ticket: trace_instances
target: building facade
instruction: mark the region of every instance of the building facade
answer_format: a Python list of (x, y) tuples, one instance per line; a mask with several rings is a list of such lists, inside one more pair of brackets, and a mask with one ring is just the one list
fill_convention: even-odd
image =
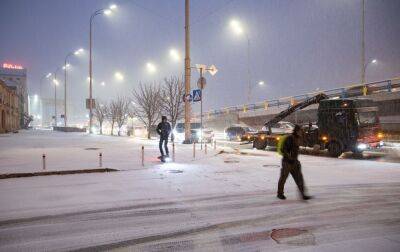
[(21, 66), (7, 63), (3, 63), (0, 67), (0, 80), (2, 80), (6, 86), (15, 88), (16, 94), (18, 97), (18, 110), (20, 114), (19, 117), (19, 128), (25, 128), (29, 119), (28, 104), (27, 78), (27, 70)]
[(14, 132), (20, 129), (20, 116), (19, 107), (20, 103), (19, 100), (19, 96), (17, 95), (17, 91), (15, 87), (10, 87), (5, 84), (4, 81), (0, 80), (0, 133)]

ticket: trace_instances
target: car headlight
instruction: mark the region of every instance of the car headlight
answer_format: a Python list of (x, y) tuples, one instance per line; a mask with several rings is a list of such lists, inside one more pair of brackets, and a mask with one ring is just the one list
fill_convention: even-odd
[(361, 143), (357, 145), (357, 147), (359, 150), (363, 150), (367, 149), (368, 145), (367, 147), (367, 144)]

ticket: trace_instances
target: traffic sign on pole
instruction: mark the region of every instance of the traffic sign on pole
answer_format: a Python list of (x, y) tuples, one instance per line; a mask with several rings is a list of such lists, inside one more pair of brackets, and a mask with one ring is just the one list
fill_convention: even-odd
[(183, 102), (189, 101), (187, 102), (192, 102), (192, 94), (185, 95), (184, 93), (183, 98)]
[(193, 92), (192, 97), (193, 95), (193, 102), (197, 102), (202, 100), (202, 96), (201, 89), (196, 89), (191, 92)]
[(197, 85), (199, 89), (204, 89), (206, 85), (206, 81), (205, 77), (200, 77), (197, 82)]
[(211, 65), (208, 70), (210, 74), (214, 76), (218, 71), (218, 70), (215, 65)]

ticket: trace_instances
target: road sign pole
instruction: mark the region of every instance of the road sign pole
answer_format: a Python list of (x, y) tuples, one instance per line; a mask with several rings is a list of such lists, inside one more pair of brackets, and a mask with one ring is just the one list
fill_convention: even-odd
[(200, 131), (201, 135), (200, 144), (201, 142), (201, 149), (202, 151), (203, 143), (203, 89), (204, 85), (203, 84), (203, 68), (200, 68), (200, 80), (201, 100), (201, 115), (200, 121), (201, 127)]

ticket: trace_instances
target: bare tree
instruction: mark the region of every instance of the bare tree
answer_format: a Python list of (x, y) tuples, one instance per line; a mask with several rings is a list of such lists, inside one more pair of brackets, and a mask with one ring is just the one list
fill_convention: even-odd
[(108, 114), (108, 105), (100, 102), (97, 102), (95, 106), (94, 115), (99, 123), (100, 133), (101, 134), (103, 134), (103, 132), (102, 128), (104, 120), (107, 118)]
[(115, 102), (114, 100), (110, 102), (108, 110), (108, 119), (111, 125), (111, 135), (113, 135), (114, 126), (116, 121), (118, 110), (116, 100)]
[(169, 116), (172, 126), (172, 128), (175, 128), (177, 121), (182, 118), (184, 109), (183, 96), (185, 92), (184, 84), (180, 78), (172, 76), (174, 77), (166, 78), (164, 80), (164, 84), (162, 88), (162, 94), (161, 98), (162, 102), (161, 106), (162, 108), (162, 112)]
[(134, 105), (135, 107), (133, 113), (140, 121), (144, 123), (148, 130), (148, 134), (147, 136), (150, 140), (150, 133), (151, 129), (160, 118), (161, 110), (161, 89), (159, 85), (155, 84), (150, 84), (144, 85), (140, 83), (138, 88), (132, 91)]
[(121, 132), (121, 128), (126, 122), (130, 113), (130, 100), (125, 97), (118, 97), (116, 101), (115, 100), (116, 112), (115, 110), (116, 114), (115, 118), (118, 128), (118, 136), (120, 136)]

